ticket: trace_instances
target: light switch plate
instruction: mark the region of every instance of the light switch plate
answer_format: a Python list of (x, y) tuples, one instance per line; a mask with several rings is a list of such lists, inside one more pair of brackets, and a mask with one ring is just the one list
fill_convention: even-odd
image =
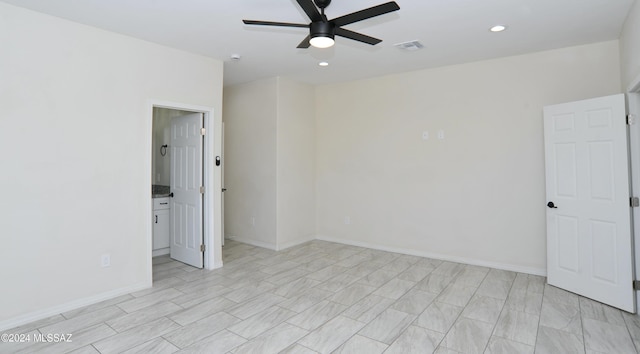
[(110, 265), (110, 254), (103, 254), (101, 257), (101, 266), (104, 267), (109, 267)]

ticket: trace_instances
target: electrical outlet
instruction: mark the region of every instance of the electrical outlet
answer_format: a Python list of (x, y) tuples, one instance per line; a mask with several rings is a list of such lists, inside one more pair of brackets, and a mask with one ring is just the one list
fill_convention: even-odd
[(438, 135), (438, 139), (443, 140), (445, 139), (445, 133), (443, 129), (439, 129), (441, 130), (438, 130), (437, 135)]
[(110, 267), (110, 254), (103, 254), (101, 257), (101, 266), (104, 267)]
[(345, 216), (344, 221), (344, 222), (346, 225), (350, 225), (351, 224), (351, 220), (349, 216)]

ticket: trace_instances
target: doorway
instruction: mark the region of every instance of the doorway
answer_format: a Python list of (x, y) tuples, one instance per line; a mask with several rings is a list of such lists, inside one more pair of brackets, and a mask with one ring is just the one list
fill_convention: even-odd
[[(221, 186), (221, 174), (220, 165), (216, 163), (216, 157), (220, 155), (221, 119), (215, 116), (214, 108), (172, 102), (149, 100), (147, 107), (147, 131), (148, 161), (147, 168), (150, 186), (156, 181), (157, 173), (153, 169), (153, 159), (155, 149), (160, 155), (160, 149), (163, 144), (158, 147), (154, 147), (153, 140), (153, 132), (154, 110), (163, 109), (185, 112), (202, 114), (202, 120), (204, 136), (202, 143), (202, 194), (202, 223), (204, 268), (209, 270), (222, 267), (220, 234), (221, 230)], [(150, 223), (146, 233), (148, 257), (146, 264), (149, 283), (152, 283), (153, 224), (156, 220), (153, 216), (153, 197), (149, 195), (148, 219)], [(160, 176), (160, 181), (167, 181)], [(147, 190), (152, 193), (152, 187)]]

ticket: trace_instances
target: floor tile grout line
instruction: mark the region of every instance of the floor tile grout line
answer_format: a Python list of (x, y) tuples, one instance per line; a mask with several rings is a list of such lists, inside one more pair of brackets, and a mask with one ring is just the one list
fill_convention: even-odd
[[(540, 323), (542, 318), (542, 308), (544, 300), (544, 296), (546, 289), (546, 288), (543, 284), (542, 294), (542, 298), (540, 302), (540, 312), (538, 316), (538, 318), (536, 330), (536, 338), (534, 344), (534, 351), (537, 344), (540, 327)], [(528, 281), (527, 288), (527, 294), (529, 291), (529, 286), (532, 285)], [(527, 275), (528, 278), (530, 278), (530, 275)], [(525, 307), (526, 305), (526, 299), (525, 301)], [(546, 285), (546, 280), (545, 283)]]
[[(447, 330), (444, 334), (442, 338), (438, 343), (435, 349), (436, 349), (440, 346), (455, 324), (460, 318), (465, 309), (468, 304), (468, 302), (462, 309), (452, 324)], [(452, 276), (450, 281), (446, 285), (440, 293), (434, 298), (433, 302), (437, 302), (437, 297), (448, 287), (453, 283), (455, 279), (462, 271), (462, 269), (457, 272)], [(474, 292), (468, 301), (470, 301), (476, 293), (480, 285), (478, 285)], [(488, 275), (489, 271), (483, 278), (482, 282), (480, 284), (484, 281)], [(415, 322), (422, 313), (413, 321)], [(450, 349), (452, 348), (444, 347)], [(426, 311), (426, 309), (422, 312)]]
[[(369, 324), (367, 323), (368, 324), (364, 324), (364, 326), (359, 330), (353, 334), (339, 345), (330, 352), (332, 352), (336, 350), (342, 346), (358, 334), (360, 331), (361, 330)], [(354, 321), (362, 323), (362, 322), (355, 320)], [(308, 335), (309, 335), (313, 332), (311, 331)], [(364, 336), (367, 338), (369, 337)], [(329, 322), (328, 320), (327, 322)]]
[(290, 347), (294, 345), (300, 345), (300, 346), (309, 350), (313, 352), (314, 352), (318, 353), (316, 351), (301, 344), (297, 341), (295, 342), (288, 347)]
[[(503, 311), (506, 305), (506, 298), (503, 303), (500, 311), (491, 331), (488, 339), (487, 342), (483, 348), (482, 353), (484, 353), (487, 349), (491, 341), (491, 337), (495, 334), (494, 333)], [(480, 288), (489, 275), (491, 271), (490, 269), (485, 276), (476, 289), (476, 290), (472, 296), (469, 301), (471, 301), (471, 298), (477, 294), (477, 292)], [(515, 277), (507, 294), (507, 298), (511, 290), (515, 281)], [(460, 317), (468, 305), (468, 303), (467, 303), (461, 312), (458, 318)], [(455, 320), (458, 321), (458, 319)], [(517, 277), (517, 272), (516, 275)], [(455, 326), (455, 321), (454, 324)]]
[[(434, 299), (431, 302), (423, 311), (419, 313), (411, 324), (412, 325), (414, 325), (414, 324), (422, 314), (426, 311), (429, 306), (435, 302), (437, 302), (437, 298), (440, 294), (445, 289), (450, 285), (451, 285), (456, 276), (462, 271), (459, 271), (452, 277), (450, 281), (445, 284), (444, 285), (444, 289), (437, 294), (430, 293), (432, 292), (424, 291), (430, 294), (435, 295)], [(434, 273), (432, 271), (422, 279), (415, 284), (407, 293), (413, 289), (416, 288), (419, 283), (423, 280)], [(429, 330), (433, 330), (422, 327), (416, 324), (415, 323), (415, 326)], [(446, 334), (445, 332), (443, 337), (438, 344), (439, 345), (442, 340), (443, 340), (447, 333)], [(454, 322), (455, 323), (459, 317), (462, 312), (462, 310)], [(441, 333), (437, 331), (434, 331), (439, 333)], [(484, 281), (484, 276), (483, 279)]]
[[(492, 336), (493, 336), (518, 343), (529, 346), (533, 346), (532, 345), (516, 340), (500, 336), (493, 333), (492, 332)], [(535, 349), (537, 341), (538, 332), (540, 325), (539, 326), (541, 315), (537, 315), (538, 317), (535, 339), (533, 347)], [(524, 311), (513, 310), (513, 311), (523, 313), (529, 315), (536, 315), (534, 314), (528, 313)], [(505, 302), (501, 311), (500, 315), (502, 314), (502, 310), (506, 307), (506, 301), (508, 300), (508, 296), (506, 300), (505, 298)], [(543, 299), (544, 297), (544, 288), (543, 290)], [(512, 290), (513, 288), (513, 284), (511, 288)], [(511, 293), (511, 289), (509, 293), (510, 294)], [(496, 328), (497, 326), (497, 321), (496, 323)], [(523, 274), (525, 273), (521, 273), (519, 274)], [(515, 285), (515, 281), (514, 279), (514, 283)], [(542, 304), (541, 302), (541, 306), (542, 308)], [(528, 289), (527, 292), (528, 294)], [(506, 309), (509, 310), (511, 309)], [(495, 327), (494, 330), (495, 332)]]
[[(562, 332), (563, 334), (576, 336), (577, 337), (582, 338), (583, 344), (585, 343), (584, 333), (582, 333), (582, 337), (579, 336), (581, 335), (564, 329), (556, 328), (542, 325), (539, 327), (544, 327), (552, 329), (556, 331)], [(580, 305), (579, 308), (579, 313), (581, 324), (581, 332), (583, 332), (582, 322), (582, 312), (580, 309)], [(579, 297), (582, 295), (575, 294), (570, 292), (570, 293)], [(607, 322), (595, 320), (591, 319), (591, 320), (600, 322), (607, 323)], [(567, 291), (566, 290), (559, 288), (558, 289), (565, 291)], [(547, 284), (547, 285), (555, 287), (555, 286)], [(553, 300), (549, 300), (550, 302), (554, 302)], [(541, 306), (544, 306), (544, 298), (543, 301), (543, 305)]]
[[(332, 350), (335, 350), (339, 348), (350, 340), (357, 335), (364, 328), (370, 323), (372, 322), (379, 317), (381, 313), (387, 310), (391, 305), (390, 303), (384, 310), (370, 321), (366, 323), (353, 319), (352, 320), (363, 324), (362, 328), (361, 328), (342, 343), (337, 347)], [(353, 304), (349, 306), (344, 305), (342, 306), (346, 306), (346, 308), (338, 314), (336, 315), (332, 318), (324, 322), (320, 325), (314, 329), (310, 331), (309, 332), (308, 334), (301, 338), (295, 343), (297, 343), (304, 338), (310, 335), (316, 330), (320, 328), (326, 324), (327, 323), (341, 315), (349, 309)], [(337, 293), (338, 292), (333, 292), (332, 291), (333, 295), (329, 295), (321, 301), (326, 301), (333, 302), (334, 304), (343, 305), (328, 299), (331, 297)], [(371, 294), (379, 289), (383, 286), (387, 284), (390, 280), (377, 287)], [(353, 284), (357, 283), (360, 279), (364, 278), (364, 276), (360, 276), (356, 281), (351, 284)], [(326, 282), (326, 281), (317, 285), (316, 287)], [(387, 345), (387, 349), (390, 345), (384, 344)], [(380, 267), (376, 269), (380, 269), (383, 267)], [(344, 316), (348, 319), (349, 317)], [(286, 322), (290, 324), (292, 323)], [(360, 252), (364, 252), (364, 249), (363, 251)]]
[[(177, 348), (178, 348), (181, 350), (185, 348), (182, 348), (175, 343), (173, 342), (169, 339), (165, 337), (167, 335), (173, 332), (174, 331), (167, 333), (166, 333), (162, 335), (159, 337), (157, 338), (161, 338), (168, 342)], [(176, 330), (176, 331), (181, 329), (185, 327), (181, 327), (181, 328)]]
[[(629, 327), (626, 317), (624, 313), (621, 313), (622, 318), (626, 328), (630, 338), (635, 350), (636, 350), (636, 353), (640, 353), (640, 348), (637, 347), (636, 342), (633, 338), (633, 337), (631, 333), (631, 329)], [(637, 315), (639, 314), (634, 314)]]
[(90, 343), (92, 344), (89, 344), (96, 352), (101, 353), (94, 345), (94, 343)]
[[(370, 323), (380, 316), (382, 313), (391, 308), (392, 305), (394, 304), (407, 294), (417, 287), (418, 283), (424, 279), (428, 276), (433, 272), (433, 270), (426, 275), (422, 279), (418, 281), (401, 296), (397, 299), (391, 299), (395, 301), (394, 302), (390, 304), (377, 316), (366, 324), (365, 323), (365, 327)], [(423, 311), (416, 315), (415, 316), (414, 320), (403, 329), (398, 336), (396, 336), (390, 344), (382, 343), (386, 345), (387, 345), (387, 349), (397, 341), (401, 336), (404, 331), (415, 323), (420, 315), (424, 312), (431, 303), (435, 302), (436, 297), (440, 294), (437, 294), (431, 302)], [(379, 289), (383, 286), (387, 284), (388, 282), (375, 289), (371, 294)], [(402, 312), (410, 316), (413, 316), (413, 314), (407, 313), (403, 311), (399, 310), (395, 310), (401, 312)], [(444, 335), (443, 338), (437, 343), (439, 344), (435, 346), (437, 347), (444, 338)], [(400, 272), (395, 278), (399, 275), (403, 273), (404, 272)], [(416, 325), (417, 327), (422, 328), (422, 327)], [(358, 333), (360, 332), (358, 331), (354, 336)], [(377, 268), (380, 269), (382, 268)], [(376, 339), (371, 339), (374, 340)]]
[(586, 338), (584, 334), (584, 319), (582, 311), (582, 304), (578, 294), (578, 308), (580, 315), (580, 324), (583, 343), (583, 348), (585, 353), (587, 353), (587, 342)]

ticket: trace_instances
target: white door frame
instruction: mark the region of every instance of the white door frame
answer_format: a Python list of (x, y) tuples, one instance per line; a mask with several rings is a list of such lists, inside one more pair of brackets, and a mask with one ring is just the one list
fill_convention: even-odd
[[(629, 127), (629, 147), (630, 151), (631, 183), (632, 195), (635, 197), (640, 197), (640, 75), (627, 87), (627, 113), (632, 117), (634, 122)], [(635, 280), (640, 274), (640, 208), (633, 208), (632, 213), (635, 259)], [(636, 291), (636, 300), (637, 308), (640, 312), (640, 292)]]
[[(146, 108), (146, 121), (145, 138), (148, 149), (145, 171), (149, 179), (147, 185), (149, 186), (145, 194), (149, 203), (146, 208), (147, 220), (152, 220), (152, 196), (151, 192), (152, 178), (152, 140), (153, 108), (164, 108), (204, 114), (204, 127), (206, 131), (203, 147), (203, 181), (205, 188), (203, 203), (203, 241), (206, 249), (204, 253), (204, 268), (210, 270), (222, 267), (220, 232), (220, 227), (214, 224), (216, 217), (221, 211), (214, 208), (215, 201), (221, 199), (221, 189), (217, 186), (220, 182), (216, 174), (220, 174), (219, 166), (215, 165), (216, 150), (214, 142), (214, 131), (216, 118), (213, 107), (200, 106), (159, 100), (148, 100)], [(148, 284), (152, 285), (152, 226), (149, 221), (146, 230), (146, 238), (147, 242), (146, 253), (146, 263)]]
[[(225, 126), (223, 121), (221, 127), (222, 131), (222, 137), (221, 141), (222, 145), (221, 152), (221, 186), (224, 190), (225, 186), (224, 168), (225, 164), (224, 147), (224, 142)], [(221, 246), (224, 247), (225, 239), (224, 217), (224, 213), (225, 209), (224, 210), (225, 195), (224, 197), (225, 192), (223, 191), (221, 194), (221, 215), (222, 213), (221, 222), (221, 227), (222, 231), (220, 236), (221, 242)]]

